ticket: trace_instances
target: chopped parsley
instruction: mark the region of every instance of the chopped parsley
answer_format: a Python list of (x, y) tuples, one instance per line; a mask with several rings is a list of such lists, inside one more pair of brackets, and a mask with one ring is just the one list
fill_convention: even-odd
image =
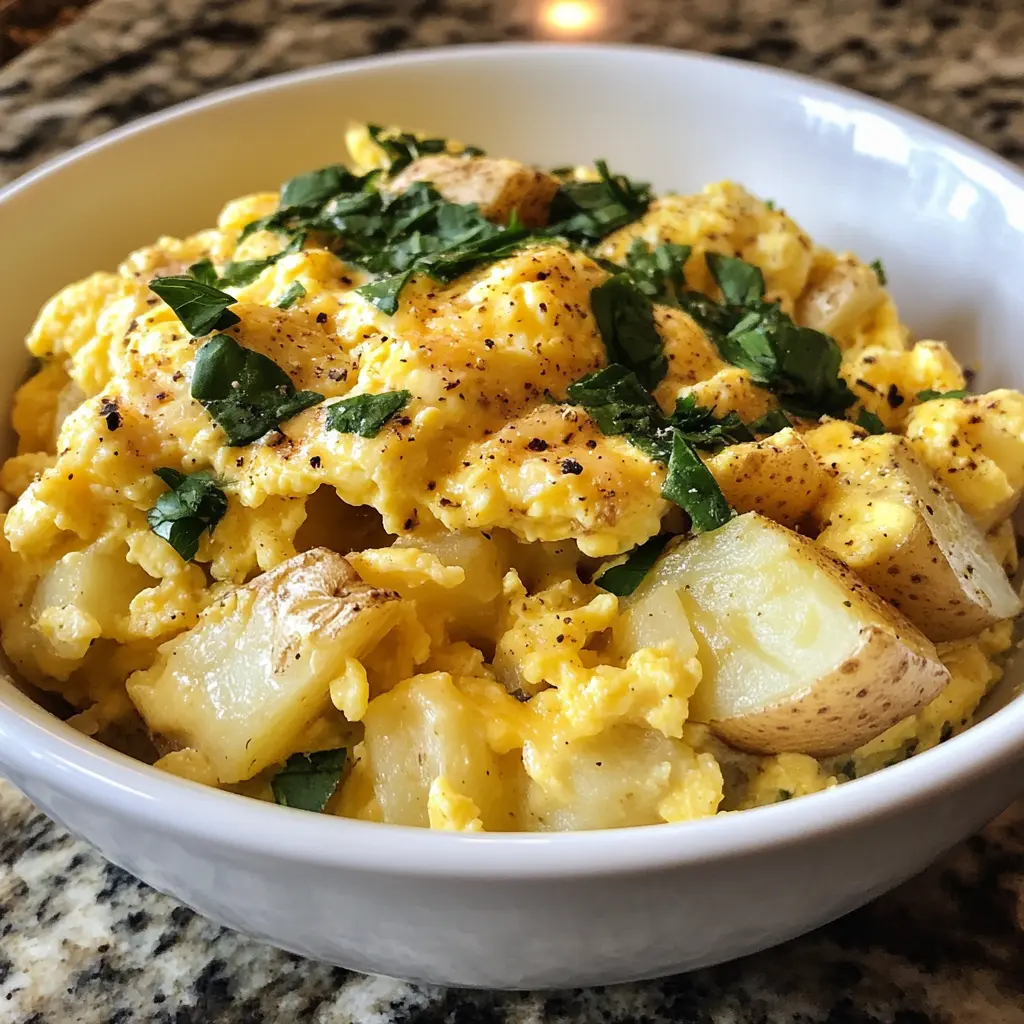
[(227, 499), (215, 476), (209, 470), (186, 475), (172, 468), (158, 468), (153, 472), (170, 488), (159, 496), (153, 508), (148, 511), (147, 520), (154, 533), (169, 543), (185, 561), (191, 561), (196, 555), (203, 531), (212, 532), (227, 511)]
[(870, 267), (875, 273), (879, 283), (881, 286), (885, 287), (888, 282), (887, 275), (882, 262), (881, 259), (876, 259), (870, 263)]
[(242, 346), (228, 335), (218, 334), (200, 349), (196, 359), (191, 388), (191, 396), (201, 402), (225, 432), (230, 446), (242, 446), (251, 443), (296, 414), (323, 401), (324, 396), (311, 391), (296, 391), (288, 375), (268, 357)]
[(705, 256), (707, 266), (719, 288), (727, 305), (750, 307), (760, 302), (765, 292), (765, 284), (763, 274), (760, 268), (741, 259), (708, 251)]
[(217, 283), (219, 287), (244, 287), (256, 280), (263, 271), (276, 263), (285, 256), (301, 251), (305, 240), (304, 231), (294, 235), (289, 243), (279, 252), (261, 259), (228, 262), (224, 267)]
[(633, 182), (625, 176), (612, 174), (604, 160), (596, 160), (595, 166), (600, 176), (598, 181), (566, 181), (555, 195), (550, 210), (550, 235), (560, 236), (582, 245), (590, 245), (602, 239), (612, 232), (640, 218), (647, 210), (653, 197), (649, 184)]
[(625, 270), (638, 289), (653, 302), (675, 306), (679, 306), (679, 296), (685, 291), (684, 266), (691, 253), (691, 246), (672, 243), (662, 243), (652, 250), (643, 239), (638, 238), (633, 240), (626, 256)]
[(917, 401), (922, 403), (936, 400), (951, 399), (963, 399), (969, 396), (970, 392), (966, 390), (951, 390), (946, 392), (942, 392), (932, 389), (925, 389), (917, 393)]
[(674, 430), (672, 440), (672, 448), (666, 479), (662, 489), (662, 496), (683, 508), (689, 514), (694, 532), (708, 532), (723, 526), (732, 519), (735, 514), (725, 498), (715, 478), (701, 460), (692, 444), (686, 440), (679, 431)]
[[(376, 145), (383, 150), (389, 161), (389, 174), (393, 177), (415, 160), (427, 155), (443, 154), (448, 152), (448, 143), (446, 139), (437, 138), (419, 139), (408, 133), (389, 133), (380, 125), (368, 124), (367, 128), (371, 137)], [(466, 147), (461, 153), (452, 155), (469, 156), (484, 156), (484, 151), (476, 147)]]
[(625, 561), (607, 569), (596, 578), (595, 582), (604, 589), (620, 597), (629, 596), (635, 591), (659, 557), (671, 538), (670, 534), (664, 533), (655, 536), (632, 550)]
[(365, 438), (372, 438), (376, 436), (387, 421), (404, 407), (411, 396), (407, 389), (379, 394), (362, 394), (343, 399), (339, 402), (328, 406), (326, 412), (327, 427), (340, 432), (353, 433)]
[(749, 429), (756, 434), (770, 435), (792, 426), (792, 422), (782, 409), (773, 409), (749, 424)]
[(296, 754), (287, 759), (284, 766), (270, 782), (275, 802), (280, 805), (320, 813), (324, 812), (339, 786), (347, 754), (346, 747), (307, 754)]
[[(696, 417), (693, 407), (684, 401), (680, 427), (676, 425), (673, 417), (666, 417), (632, 371), (620, 365), (611, 365), (586, 376), (567, 388), (567, 400), (583, 407), (605, 435), (623, 435), (650, 457), (667, 465), (668, 471), (661, 495), (682, 507), (689, 514), (695, 531), (700, 532), (717, 528), (732, 518), (733, 513), (713, 476), (697, 455), (694, 444), (683, 432), (688, 421), (691, 428)], [(718, 437), (704, 439), (713, 447), (725, 442)], [(702, 432), (709, 430), (708, 421), (702, 419)]]
[(201, 268), (198, 272), (203, 280), (189, 274), (154, 278), (150, 283), (149, 288), (167, 303), (189, 333), (195, 337), (205, 336), (215, 330), (224, 330), (239, 322), (238, 316), (227, 308), (237, 301), (234, 296), (222, 291), (208, 281), (212, 265), (207, 261), (201, 261), (196, 267)]
[(862, 408), (859, 413), (856, 420), (856, 425), (866, 430), (869, 434), (876, 435), (880, 435), (886, 433), (886, 428), (882, 420), (875, 414), (866, 409)]
[(794, 794), (791, 790), (780, 788), (778, 792), (777, 802), (781, 802), (789, 800), (793, 798)]
[(293, 281), (284, 292), (277, 304), (277, 308), (284, 310), (289, 309), (297, 301), (306, 295), (306, 291), (303, 285), (298, 281)]
[(731, 411), (721, 418), (716, 416), (714, 410), (698, 405), (693, 395), (687, 395), (677, 399), (671, 422), (687, 440), (696, 447), (710, 449), (754, 440), (753, 430), (744, 424), (737, 413)]
[(662, 340), (654, 321), (654, 309), (651, 301), (627, 274), (616, 274), (590, 292), (592, 311), (606, 349), (609, 363), (618, 363), (633, 371), (644, 388), (653, 389), (664, 377), (667, 367)]

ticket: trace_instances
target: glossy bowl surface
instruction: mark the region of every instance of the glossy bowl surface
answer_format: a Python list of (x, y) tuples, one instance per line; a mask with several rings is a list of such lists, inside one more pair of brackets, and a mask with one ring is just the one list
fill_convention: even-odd
[[(251, 801), (169, 777), (81, 737), (0, 679), (0, 769), (49, 815), (99, 848), (109, 859), (217, 921), (287, 949), (351, 968), (433, 982), (508, 988), (571, 986), (639, 979), (721, 962), (780, 942), (847, 912), (907, 878), (991, 818), (1024, 789), (1024, 699), (1011, 699), (1023, 676), (1020, 657), (990, 701), (988, 717), (959, 738), (880, 773), (815, 796), (695, 823), (578, 834), (461, 836), (328, 818)], [(935, 126), (858, 95), (777, 71), (679, 52), (624, 47), (511, 45), (425, 52), (328, 66), (216, 94), (114, 132), (25, 177), (0, 194), (1, 406), (6, 409), (28, 362), (20, 343), (37, 309), (57, 288), (98, 268), (112, 268), (132, 247), (211, 224), (223, 201), (341, 158), (343, 126), (350, 117), (414, 126), (547, 166), (607, 157), (612, 166), (664, 189), (687, 191), (729, 177), (780, 203), (822, 243), (884, 260), (901, 311), (919, 336), (946, 338), (979, 376), (977, 387), (1024, 386), (1019, 330), (1024, 318), (1024, 175), (998, 158)]]

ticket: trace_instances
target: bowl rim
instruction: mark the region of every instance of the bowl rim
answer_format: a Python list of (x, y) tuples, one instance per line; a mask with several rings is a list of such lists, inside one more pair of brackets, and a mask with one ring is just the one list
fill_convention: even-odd
[[(114, 751), (59, 721), (4, 679), (0, 688), (0, 758), (20, 775), (44, 779), (55, 789), (121, 817), (128, 816), (157, 831), (265, 857), (322, 867), (435, 878), (538, 880), (666, 869), (784, 848), (901, 813), (1002, 769), (1024, 755), (1024, 694), (946, 743), (871, 775), (801, 799), (687, 822), (576, 832), (458, 834), (314, 814), (251, 799), (181, 779)], [(217, 91), (151, 114), (54, 157), (0, 189), (0, 207), (52, 174), (90, 154), (158, 125), (243, 98), (319, 79), (342, 78), (367, 70), (486, 60), (497, 50), (512, 58), (571, 60), (581, 52), (619, 59), (630, 56), (717, 67), (805, 97), (837, 101), (846, 109), (876, 115), (930, 144), (962, 169), (972, 168), (992, 187), (995, 180), (1024, 196), (1024, 172), (999, 155), (920, 116), (855, 91), (788, 71), (729, 58), (666, 47), (601, 43), (511, 42), (425, 49), (339, 61), (264, 78)]]

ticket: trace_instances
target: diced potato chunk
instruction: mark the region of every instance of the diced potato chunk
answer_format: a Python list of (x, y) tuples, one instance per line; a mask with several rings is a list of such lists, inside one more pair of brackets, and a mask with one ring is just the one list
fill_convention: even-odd
[(982, 534), (950, 494), (920, 462), (905, 439), (891, 435), (879, 435), (853, 441), (830, 455), (838, 474), (820, 511), (822, 529), (817, 542), (857, 572), (876, 592), (897, 607), (932, 640), (951, 640), (973, 635), (998, 621), (1018, 614), (1021, 604)]
[(654, 599), (662, 586), (674, 588), (696, 633), (703, 676), (690, 703), (691, 719), (710, 723), (715, 732), (739, 748), (760, 753), (796, 752), (820, 756), (851, 749), (875, 736), (934, 697), (949, 677), (931, 645), (915, 628), (811, 542), (756, 513), (746, 513), (719, 529), (683, 542), (668, 551), (630, 601), (631, 609)]
[(722, 776), (711, 754), (698, 754), (683, 741), (669, 738), (656, 731), (618, 724), (595, 736), (573, 740), (566, 745), (558, 734), (545, 734), (524, 747), (524, 759), (530, 778), (526, 788), (526, 808), (532, 829), (559, 831), (625, 827), (694, 819), (714, 814), (722, 798)]
[(486, 723), (476, 705), (455, 686), (450, 675), (441, 671), (413, 677), (373, 700), (365, 717), (364, 755), (382, 822), (426, 827), (430, 824), (428, 806), (432, 783), (443, 777), (444, 787), (474, 802), (484, 827), (491, 830), (509, 827), (500, 817), (503, 782), (498, 758), (487, 742)]
[(838, 258), (833, 266), (817, 280), (813, 278), (797, 302), (794, 317), (797, 322), (835, 337), (846, 338), (881, 303), (885, 296), (875, 271), (848, 255)]
[(728, 501), (738, 512), (757, 511), (777, 522), (790, 527), (795, 527), (806, 520), (824, 497), (828, 486), (828, 475), (808, 446), (791, 427), (762, 440), (732, 445), (709, 457), (706, 462)]
[(547, 223), (550, 204), (559, 187), (558, 179), (515, 160), (457, 156), (441, 154), (422, 157), (412, 162), (391, 181), (389, 186), (393, 191), (403, 192), (416, 182), (429, 181), (445, 199), (458, 204), (477, 203), (484, 218), (506, 224), (513, 212), (517, 212), (523, 223), (531, 227), (542, 226)]
[(398, 620), (401, 604), (397, 594), (365, 585), (344, 558), (321, 547), (299, 554), (246, 585), (230, 591), (204, 612), (196, 626), (162, 646), (154, 666), (129, 678), (128, 692), (150, 730), (168, 747), (189, 747), (207, 758), (222, 784), (243, 781), (293, 753), (303, 731), (330, 706), (330, 684), (349, 658), (358, 659), (374, 648)]

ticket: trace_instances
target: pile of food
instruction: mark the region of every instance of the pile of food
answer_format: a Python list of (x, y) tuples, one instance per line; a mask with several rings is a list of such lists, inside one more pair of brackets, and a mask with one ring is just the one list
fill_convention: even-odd
[(780, 207), (728, 182), (664, 198), (600, 163), (545, 172), (451, 142), (363, 124), (349, 130), (350, 166), (330, 166), (226, 205), (215, 228), (133, 252), (121, 266), (62, 289), (42, 310), (26, 344), (39, 363), (13, 401), (18, 450), (0, 472), (10, 503), (0, 548), (2, 646), (23, 681), (46, 693), (77, 729), (191, 780), (301, 808), (378, 821), (464, 831), (590, 829), (686, 820), (816, 792), (901, 760), (962, 731), (997, 678), (1021, 604), (1010, 582), (1018, 552), (1010, 517), (1024, 488), (1024, 395), (1006, 389), (978, 395), (942, 341), (912, 341), (885, 289), (884, 268), (819, 248)]

